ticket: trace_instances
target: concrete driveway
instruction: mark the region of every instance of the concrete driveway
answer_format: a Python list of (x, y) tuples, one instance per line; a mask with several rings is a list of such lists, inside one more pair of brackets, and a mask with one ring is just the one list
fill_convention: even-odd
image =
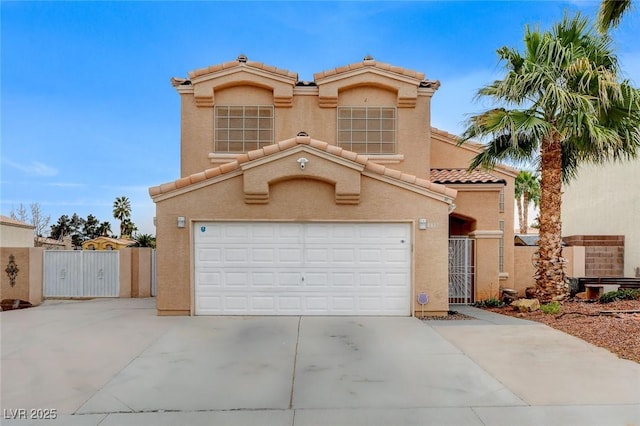
[[(464, 306), (460, 309), (478, 319), (467, 321), (421, 321), (415, 318), (379, 317), (156, 317), (154, 299), (105, 299), (86, 301), (47, 302), (38, 308), (0, 313), (2, 340), (2, 424), (91, 425), (407, 425), (640, 425), (640, 364), (619, 359), (606, 351), (539, 324), (500, 316)], [(50, 414), (55, 409), (56, 420), (34, 420), (29, 417)]]

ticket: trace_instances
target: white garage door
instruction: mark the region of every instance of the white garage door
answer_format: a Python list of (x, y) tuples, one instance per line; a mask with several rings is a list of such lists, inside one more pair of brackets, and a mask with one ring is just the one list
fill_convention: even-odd
[(195, 225), (195, 315), (410, 315), (411, 249), (411, 228), (409, 224), (397, 223), (284, 223), (262, 222), (202, 222)]

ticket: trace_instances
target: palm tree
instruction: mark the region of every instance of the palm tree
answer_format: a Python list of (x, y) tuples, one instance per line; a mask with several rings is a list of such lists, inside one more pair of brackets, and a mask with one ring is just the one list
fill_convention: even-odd
[(610, 28), (618, 26), (623, 16), (631, 7), (631, 0), (602, 0), (597, 16), (598, 30), (603, 34), (607, 33)]
[(515, 180), (515, 194), (518, 212), (520, 233), (526, 234), (529, 226), (528, 215), (529, 205), (532, 201), (537, 208), (539, 203), (540, 193), (540, 182), (538, 176), (532, 172), (523, 170), (518, 173)]
[(105, 221), (99, 224), (98, 231), (99, 236), (109, 236), (109, 235), (112, 231), (110, 222), (106, 221)]
[(542, 301), (565, 298), (568, 292), (561, 254), (561, 223), (560, 219), (562, 184), (574, 178), (579, 164), (636, 158), (640, 144), (640, 91), (618, 77), (619, 73), (618, 61), (612, 50), (610, 39), (595, 32), (586, 19), (579, 14), (572, 18), (566, 17), (549, 31), (543, 33), (526, 27), (523, 54), (506, 46), (496, 51), (508, 70), (505, 77), (480, 89), (478, 93), (512, 109), (495, 108), (471, 117), (469, 123), (459, 142), (463, 143), (472, 138), (489, 138), (484, 150), (474, 158), (469, 168), (494, 167), (498, 161), (509, 159), (517, 161), (535, 161), (541, 175), (539, 257), (536, 274), (536, 293)]
[(134, 235), (134, 239), (136, 242), (135, 247), (145, 247), (156, 248), (156, 240), (154, 236), (150, 234), (136, 234)]
[(125, 220), (130, 218), (131, 214), (131, 207), (129, 199), (125, 196), (115, 198), (113, 206), (113, 214), (114, 218), (120, 221), (120, 237), (126, 235), (126, 231), (125, 227), (126, 223)]
[(127, 237), (132, 235), (138, 230), (136, 225), (129, 219), (124, 219), (121, 226), (122, 228), (121, 237), (123, 236), (127, 236)]

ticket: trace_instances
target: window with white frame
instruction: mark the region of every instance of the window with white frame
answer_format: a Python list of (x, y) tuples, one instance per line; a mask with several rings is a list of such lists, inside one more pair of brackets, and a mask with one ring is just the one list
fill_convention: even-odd
[(396, 108), (392, 107), (338, 107), (338, 129), (337, 144), (342, 148), (362, 154), (396, 154)]
[(261, 148), (267, 145), (272, 144), (274, 139), (273, 132), (273, 116), (274, 118), (273, 106), (216, 106), (214, 123), (215, 131), (214, 151), (225, 153), (242, 153)]

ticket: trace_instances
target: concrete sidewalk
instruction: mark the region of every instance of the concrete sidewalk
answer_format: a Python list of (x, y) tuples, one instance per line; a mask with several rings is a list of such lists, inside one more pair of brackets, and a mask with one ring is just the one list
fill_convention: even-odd
[[(477, 319), (456, 321), (426, 321), (401, 317), (156, 317), (154, 299), (98, 299), (89, 301), (46, 302), (41, 307), (0, 313), (2, 340), (1, 391), (2, 424), (91, 425), (399, 425), (640, 425), (640, 365), (540, 324), (507, 317), (468, 307), (454, 308)], [(55, 409), (55, 420), (35, 420), (28, 417), (49, 414)]]

